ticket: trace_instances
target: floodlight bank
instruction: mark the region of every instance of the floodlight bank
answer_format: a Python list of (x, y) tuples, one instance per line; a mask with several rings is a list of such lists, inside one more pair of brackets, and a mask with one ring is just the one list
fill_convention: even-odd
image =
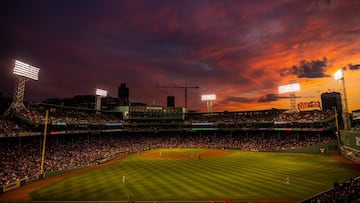
[(106, 97), (107, 95), (107, 91), (105, 90), (100, 89), (96, 89), (96, 95), (101, 96), (102, 96)]
[(216, 95), (214, 94), (210, 94), (208, 95), (202, 95), (201, 98), (202, 101), (206, 101), (215, 100), (216, 99)]
[(339, 69), (336, 73), (335, 71), (334, 78), (335, 76), (335, 80), (340, 80), (344, 78), (344, 75), (342, 69)]
[(15, 65), (13, 73), (16, 75), (23, 76), (34, 80), (38, 80), (39, 71), (40, 69), (30, 65), (17, 60), (15, 60)]
[(285, 93), (289, 93), (293, 92), (300, 91), (300, 84), (298, 83), (294, 83), (292, 84), (280, 86), (278, 87), (279, 91), (280, 94)]

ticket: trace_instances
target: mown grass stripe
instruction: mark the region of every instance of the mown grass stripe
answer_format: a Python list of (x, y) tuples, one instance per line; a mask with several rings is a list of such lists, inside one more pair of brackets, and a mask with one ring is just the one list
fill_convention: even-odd
[[(152, 176), (148, 177), (140, 183), (142, 185), (146, 184), (149, 188), (156, 186), (156, 188), (158, 188), (167, 192), (173, 194), (180, 190), (176, 190), (176, 188), (172, 189), (169, 189), (168, 184), (169, 184), (173, 185), (175, 182), (172, 184), (166, 181), (167, 180), (171, 180), (170, 177), (167, 177), (163, 175), (167, 173), (165, 173), (161, 170), (154, 170), (153, 164), (149, 163), (151, 164), (147, 165), (149, 169), (154, 171)], [(160, 191), (157, 191), (153, 190), (152, 193), (155, 194)], [(159, 182), (161, 176), (163, 176), (163, 181)], [(157, 167), (159, 167), (159, 163), (157, 163)], [(165, 167), (162, 165), (160, 165), (160, 167)], [(169, 166), (171, 164), (170, 162)], [(150, 185), (151, 183), (151, 187)]]
[[(230, 175), (232, 174), (226, 173), (229, 171), (224, 171), (223, 173), (227, 174), (225, 177), (223, 174), (217, 173), (212, 173), (211, 176), (213, 177), (212, 181), (216, 183), (216, 192), (220, 192), (224, 194), (233, 192), (234, 193), (238, 192), (239, 190), (237, 185), (239, 185), (239, 182), (235, 179), (237, 178), (227, 178), (228, 174), (229, 175), (232, 177), (235, 177)], [(218, 168), (214, 171), (221, 171), (222, 167), (221, 169)], [(206, 173), (205, 176), (208, 176)], [(224, 189), (225, 187), (225, 191)]]
[[(171, 178), (175, 184), (181, 185), (182, 186), (180, 191), (184, 194), (184, 193), (188, 193), (191, 195), (196, 196), (198, 195), (198, 191), (200, 191), (202, 190), (202, 186), (198, 184), (194, 184), (197, 182), (193, 179), (191, 179), (187, 178), (187, 174), (185, 173), (183, 169), (184, 169), (181, 165), (177, 165), (179, 166), (171, 171), (172, 173)], [(168, 187), (166, 184), (165, 187)]]
[[(137, 154), (131, 155), (116, 163), (82, 174), (68, 178), (51, 185), (35, 191), (30, 195), (36, 200), (127, 200), (128, 195), (133, 195), (136, 200), (188, 200), (197, 199), (208, 200), (213, 198), (218, 199), (232, 198), (237, 199), (288, 199), (294, 198), (299, 199), (307, 197), (326, 189), (335, 180), (344, 180), (354, 176), (354, 172), (347, 169), (329, 157), (318, 155), (288, 154), (253, 152), (244, 152), (233, 150), (224, 157), (205, 157), (200, 160), (196, 159), (171, 159), (143, 157)], [(167, 153), (182, 154), (199, 152), (204, 149), (187, 149), (183, 151), (179, 149), (167, 149)], [(285, 185), (285, 176), (290, 176), (290, 185)], [(123, 185), (122, 180), (124, 174), (128, 181)]]
[[(218, 193), (219, 192), (219, 188), (217, 188), (218, 185), (210, 180), (208, 179), (211, 179), (211, 174), (210, 174), (206, 171), (199, 172), (196, 168), (186, 167), (184, 168), (182, 168), (182, 172), (178, 175), (182, 177), (182, 178), (192, 182), (195, 182), (196, 184), (201, 186), (204, 185), (204, 187), (200, 187), (199, 190), (200, 190), (205, 194), (212, 194), (216, 192)], [(198, 175), (194, 176), (190, 175), (193, 173), (195, 173)]]

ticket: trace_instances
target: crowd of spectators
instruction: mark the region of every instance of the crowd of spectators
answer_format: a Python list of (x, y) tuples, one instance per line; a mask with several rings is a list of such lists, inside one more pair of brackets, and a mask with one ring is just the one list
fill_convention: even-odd
[(6, 135), (7, 136), (13, 133), (17, 133), (23, 131), (23, 129), (18, 125), (12, 121), (7, 119), (1, 119), (0, 122), (0, 135), (4, 135), (4, 136)]
[(331, 142), (335, 142), (336, 137), (330, 136), (322, 136), (319, 140), (319, 137), (314, 134), (310, 134), (304, 135), (298, 138), (296, 135), (291, 134), (284, 136), (279, 136), (274, 133), (272, 135), (271, 133), (266, 135), (253, 133), (249, 135), (242, 134), (212, 133), (204, 133), (200, 134), (192, 134), (187, 136), (183, 138), (183, 142), (178, 144), (181, 147), (204, 147), (209, 148), (213, 147), (218, 148), (227, 148), (244, 150), (249, 151), (271, 151), (291, 149), (307, 147)]
[(340, 184), (336, 181), (334, 184), (334, 188), (313, 198), (308, 202), (313, 203), (358, 203), (360, 200), (360, 178), (356, 179), (351, 178), (350, 180), (345, 182), (342, 184)]
[[(84, 110), (72, 108), (50, 108), (49, 114), (48, 123), (52, 124), (55, 123), (65, 123), (71, 125), (78, 124), (99, 125), (103, 125), (107, 123), (115, 122), (119, 122), (121, 120), (116, 117), (109, 114), (98, 114), (93, 110)], [(44, 123), (45, 119), (45, 109), (41, 108), (33, 109), (30, 110), (24, 109), (17, 113), (19, 113), (22, 116), (36, 123)]]
[(285, 112), (281, 114), (280, 114), (275, 118), (274, 119), (275, 122), (301, 122), (299, 123), (306, 122), (304, 123), (313, 122), (323, 122), (328, 120), (332, 118), (334, 118), (334, 112), (329, 110), (325, 111), (313, 111), (293, 112)]
[(328, 129), (335, 125), (334, 116), (333, 111), (318, 111), (292, 112), (287, 112), (283, 110), (273, 109), (269, 110), (257, 111), (231, 112), (199, 113), (185, 113), (185, 119), (160, 119), (140, 118), (127, 120), (122, 119), (117, 115), (106, 113), (99, 113), (94, 110), (68, 107), (47, 107), (39, 105), (33, 107), (29, 110), (24, 108), (20, 110), (19, 115), (35, 123), (44, 123), (45, 119), (45, 109), (50, 109), (48, 123), (56, 128), (66, 125), (75, 128), (80, 126), (89, 130), (102, 128), (109, 123), (122, 123), (124, 127), (128, 130), (142, 131), (155, 130), (161, 131), (173, 128), (180, 129), (191, 129), (192, 123), (212, 123), (214, 127), (219, 128), (238, 128), (236, 129), (247, 128), (255, 129), (262, 128), (276, 128), (280, 127), (287, 128), (319, 128)]
[(234, 123), (269, 123), (284, 122), (288, 123), (292, 122), (296, 122), (300, 123), (303, 122), (307, 123), (312, 122), (321, 122), (326, 121), (334, 117), (333, 111), (311, 111), (293, 112), (289, 112), (277, 110), (269, 110), (265, 111), (260, 111), (238, 112), (222, 112), (209, 114), (207, 113), (198, 113), (188, 114), (185, 120), (190, 123), (193, 122), (202, 122), (225, 123), (229, 124)]
[[(156, 147), (169, 146), (176, 143), (176, 137), (166, 136), (161, 137), (155, 136), (151, 137), (139, 135), (127, 135), (114, 136), (108, 135), (104, 136), (84, 135), (73, 135), (49, 137), (47, 143), (44, 167), (45, 172), (55, 171), (91, 165), (104, 158), (109, 157), (121, 151), (133, 152), (145, 150)], [(37, 176), (40, 169), (41, 147), (42, 137), (25, 137), (23, 138), (2, 138), (0, 145), (0, 185), (5, 185), (15, 180)]]
[(219, 123), (229, 124), (240, 123), (273, 123), (275, 118), (280, 114), (284, 112), (285, 111), (275, 110), (254, 111), (234, 112), (227, 112), (205, 113), (190, 113), (186, 114), (185, 121), (185, 123), (191, 124), (193, 122), (209, 122), (218, 124)]
[(91, 112), (71, 111), (61, 111), (58, 110), (51, 112), (50, 122), (52, 123), (63, 122), (69, 124), (78, 124), (99, 125), (103, 125), (107, 123), (115, 122), (119, 122), (119, 119), (113, 116), (106, 114), (96, 114), (95, 112)]
[(33, 122), (38, 123), (44, 122), (45, 118), (44, 116), (39, 115), (37, 111), (35, 110), (30, 110), (26, 108), (21, 108), (17, 113), (27, 119)]
[[(331, 137), (323, 137), (319, 140), (314, 136), (311, 135), (305, 136), (298, 140), (294, 137), (271, 135), (267, 136), (254, 134), (254, 135), (217, 133), (175, 133), (125, 133), (100, 135), (80, 134), (52, 136), (48, 138), (45, 156), (44, 171), (49, 172), (73, 168), (95, 164), (100, 160), (114, 155), (122, 151), (135, 152), (162, 147), (168, 148), (181, 147), (229, 148), (253, 151), (269, 151), (302, 147), (333, 141)], [(42, 137), (25, 137), (21, 138), (2, 138), (0, 145), (0, 185), (5, 185), (10, 182), (19, 179), (34, 177), (38, 175), (40, 169), (41, 147)]]

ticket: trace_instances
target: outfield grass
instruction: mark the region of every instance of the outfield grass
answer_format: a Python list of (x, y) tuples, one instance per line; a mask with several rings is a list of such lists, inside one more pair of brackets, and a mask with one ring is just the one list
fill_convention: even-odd
[(176, 148), (172, 149), (156, 149), (148, 152), (154, 153), (158, 153), (167, 154), (184, 155), (195, 155), (200, 154), (206, 151), (206, 149), (188, 148)]
[[(82, 174), (71, 177), (37, 190), (30, 194), (33, 200), (126, 200), (130, 194), (136, 200), (190, 200), (231, 199), (239, 200), (244, 199), (303, 199), (330, 188), (336, 179), (341, 182), (357, 175), (354, 171), (346, 168), (340, 163), (330, 157), (323, 155), (279, 153), (270, 153), (231, 151), (227, 155), (197, 159), (153, 158), (143, 157), (137, 154), (132, 155), (116, 163)], [(204, 149), (188, 149), (182, 150), (176, 149), (172, 150), (166, 149), (161, 153), (176, 154), (194, 154), (204, 152)], [(122, 183), (122, 176), (126, 176), (126, 183)], [(288, 175), (290, 184), (284, 184)], [(150, 152), (159, 153), (158, 149)]]

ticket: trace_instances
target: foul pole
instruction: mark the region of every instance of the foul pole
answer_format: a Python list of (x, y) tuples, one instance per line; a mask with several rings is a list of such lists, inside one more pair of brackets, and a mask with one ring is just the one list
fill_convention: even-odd
[(46, 110), (45, 122), (44, 127), (44, 136), (43, 141), (42, 154), (41, 159), (40, 174), (42, 175), (44, 172), (44, 160), (45, 156), (46, 140), (47, 131), (48, 117), (49, 112), (50, 111)]

